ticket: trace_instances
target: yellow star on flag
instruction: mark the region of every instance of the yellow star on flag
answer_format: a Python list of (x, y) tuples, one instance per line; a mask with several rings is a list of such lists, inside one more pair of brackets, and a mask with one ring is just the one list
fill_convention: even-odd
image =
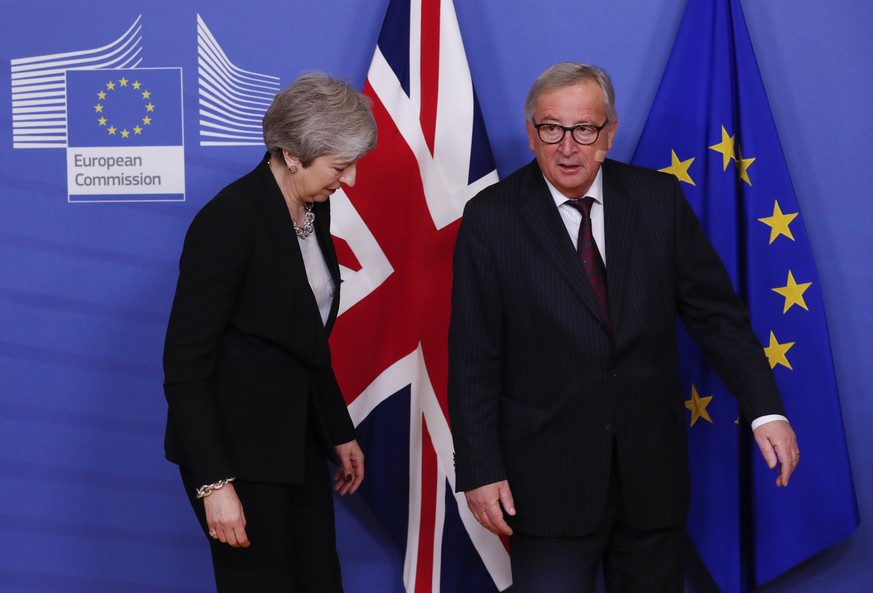
[(98, 99), (103, 100), (106, 98), (106, 94), (105, 92), (101, 90), (102, 91), (98, 92)]
[(777, 364), (781, 364), (790, 370), (793, 370), (786, 356), (787, 351), (795, 345), (795, 342), (790, 342), (779, 344), (773, 332), (770, 331), (769, 346), (764, 348), (764, 351), (770, 364), (772, 370)]
[(135, 90), (139, 90), (139, 87), (140, 89), (142, 83), (141, 83), (138, 81), (134, 81), (132, 85), (133, 89)]
[(98, 103), (98, 104), (94, 106), (95, 112), (99, 113), (103, 111), (103, 105)]
[(771, 227), (771, 231), (770, 235), (769, 244), (772, 244), (778, 236), (783, 235), (794, 241), (794, 238), (789, 227), (790, 223), (798, 216), (798, 213), (783, 214), (777, 200), (774, 202), (773, 216), (757, 219), (761, 222)]
[(115, 83), (111, 81), (106, 84), (107, 89), (112, 90), (114, 90), (115, 86)]
[(808, 311), (808, 308), (803, 297), (804, 292), (811, 286), (811, 282), (797, 284), (791, 271), (789, 269), (786, 286), (771, 289), (772, 291), (782, 295), (785, 299), (783, 314), (787, 313), (790, 308), (795, 304)]
[(128, 138), (130, 134), (129, 130), (125, 129), (121, 132), (122, 139), (123, 138)]
[(722, 154), (723, 156), (723, 171), (726, 171), (728, 165), (731, 159), (736, 159), (735, 154), (734, 137), (729, 135), (723, 125), (721, 128), (721, 133), (722, 139), (720, 143), (710, 146), (708, 148)]
[(126, 87), (129, 80), (123, 77), (119, 80), (119, 82), (122, 87)]
[(148, 103), (146, 106), (147, 113), (148, 112), (153, 112), (155, 107), (152, 103)]
[(150, 91), (146, 90), (144, 92), (143, 90), (142, 97), (144, 99), (150, 99), (150, 95), (151, 95)]
[(691, 421), (690, 426), (693, 427), (697, 420), (701, 418), (712, 424), (713, 422), (707, 410), (707, 407), (713, 398), (713, 396), (700, 397), (695, 386), (692, 383), (692, 390), (691, 399), (685, 401), (685, 408), (691, 411)]
[(752, 186), (750, 178), (748, 174), (748, 169), (751, 164), (757, 159), (753, 158), (743, 159), (740, 147), (737, 147), (737, 165), (740, 176), (740, 178), (744, 181), (750, 186)]
[(694, 157), (684, 161), (680, 161), (674, 150), (671, 150), (671, 165), (665, 168), (660, 169), (659, 171), (675, 175), (680, 182), (685, 182), (693, 186), (696, 185), (687, 171), (695, 159)]
[(115, 135), (117, 130), (118, 129), (113, 126), (111, 126), (107, 129), (109, 134), (110, 135)]

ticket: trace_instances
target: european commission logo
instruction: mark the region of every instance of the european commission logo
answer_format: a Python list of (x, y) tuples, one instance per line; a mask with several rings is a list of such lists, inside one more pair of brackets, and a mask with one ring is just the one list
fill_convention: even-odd
[(67, 181), (69, 201), (184, 201), (185, 186), (182, 108), (182, 73), (180, 68), (135, 68), (137, 69), (66, 70), (67, 114)]
[[(182, 68), (143, 68), (143, 35), (141, 14), (119, 38), (95, 48), (11, 59), (12, 141), (14, 149), (66, 149), (68, 202), (184, 201), (185, 197)], [(274, 95), (281, 89), (279, 76), (247, 70), (234, 63), (198, 13), (196, 19), (199, 147), (263, 146), (261, 120)]]

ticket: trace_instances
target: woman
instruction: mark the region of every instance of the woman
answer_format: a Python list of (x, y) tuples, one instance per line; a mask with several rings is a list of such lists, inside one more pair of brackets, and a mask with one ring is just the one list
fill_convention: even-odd
[(188, 231), (181, 256), (179, 278), (167, 332), (164, 355), (165, 391), (169, 407), (165, 446), (167, 459), (179, 465), (185, 489), (210, 543), (218, 591), (342, 592), (336, 545), (330, 479), (324, 458), (331, 458), (338, 466), (334, 488), (340, 495), (356, 492), (364, 476), (364, 459), (331, 366), (328, 335), (338, 312), (340, 273), (330, 234), (329, 196), (343, 185), (354, 186), (357, 161), (376, 146), (376, 128), (369, 100), (347, 84), (323, 74), (304, 75), (275, 97), (262, 122), (268, 153), (253, 171), (225, 188), (197, 214)]

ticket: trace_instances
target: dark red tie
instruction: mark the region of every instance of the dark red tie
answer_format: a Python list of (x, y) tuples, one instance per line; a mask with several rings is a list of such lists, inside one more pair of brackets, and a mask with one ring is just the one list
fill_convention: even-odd
[(570, 205), (576, 208), (582, 215), (582, 220), (579, 229), (577, 244), (577, 252), (589, 283), (592, 287), (605, 327), (610, 328), (610, 318), (608, 304), (605, 266), (593, 236), (590, 211), (595, 198), (589, 197), (567, 201)]

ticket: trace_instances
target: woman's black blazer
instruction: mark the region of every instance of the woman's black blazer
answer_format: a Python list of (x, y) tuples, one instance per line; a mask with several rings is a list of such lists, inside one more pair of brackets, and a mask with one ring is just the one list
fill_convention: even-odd
[(265, 158), (255, 170), (225, 188), (196, 215), (186, 236), (180, 262), (180, 273), (167, 331), (164, 354), (165, 392), (168, 403), (165, 449), (168, 460), (193, 471), (198, 485), (233, 476), (248, 480), (281, 483), (302, 482), (304, 431), (314, 430), (327, 455), (332, 454), (332, 446), (355, 439), (353, 426), (331, 366), (328, 335), (337, 314), (340, 279), (336, 254), (329, 234), (330, 214), (328, 202), (315, 204), (315, 234), (307, 240), (318, 240), (336, 289), (327, 325), (323, 324), (307, 275), (287, 207)]

